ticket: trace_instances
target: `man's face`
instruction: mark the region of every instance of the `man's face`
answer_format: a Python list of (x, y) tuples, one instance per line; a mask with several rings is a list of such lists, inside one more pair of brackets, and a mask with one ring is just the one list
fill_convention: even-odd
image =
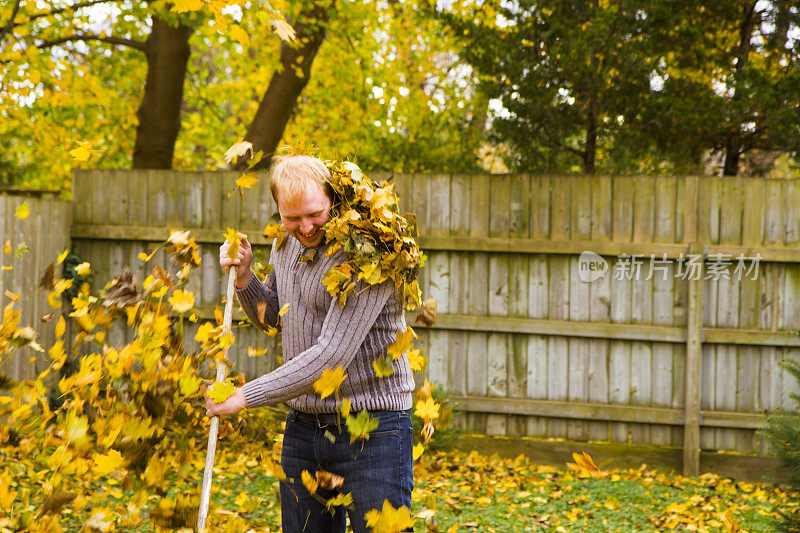
[(330, 214), (331, 202), (327, 195), (320, 187), (310, 187), (298, 203), (286, 203), (279, 197), (278, 207), (282, 223), (288, 233), (292, 235), (306, 248), (315, 248), (323, 243), (325, 234), (321, 227), (330, 220)]

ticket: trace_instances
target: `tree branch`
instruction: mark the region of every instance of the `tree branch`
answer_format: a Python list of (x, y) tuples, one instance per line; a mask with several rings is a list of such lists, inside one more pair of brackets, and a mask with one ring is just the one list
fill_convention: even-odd
[(16, 0), (14, 7), (10, 16), (8, 22), (0, 31), (0, 42), (14, 27), (14, 20), (19, 11), (21, 0)]
[(56, 39), (51, 41), (47, 41), (37, 44), (37, 48), (42, 49), (60, 45), (69, 42), (94, 40), (132, 48), (145, 52), (146, 50), (146, 44), (143, 42), (120, 37), (79, 34)]
[(59, 14), (69, 11), (74, 11), (82, 8), (104, 3), (118, 3), (120, 0), (89, 0), (87, 1), (78, 3), (49, 11), (36, 14), (29, 17), (23, 21), (11, 25), (11, 28), (13, 28), (41, 18)]

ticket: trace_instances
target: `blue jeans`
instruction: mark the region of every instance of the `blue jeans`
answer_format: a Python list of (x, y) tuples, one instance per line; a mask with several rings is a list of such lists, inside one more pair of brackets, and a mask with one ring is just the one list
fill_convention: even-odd
[[(281, 463), (287, 479), (280, 487), (283, 532), (344, 532), (348, 514), (354, 533), (367, 532), (364, 514), (373, 509), (381, 510), (386, 499), (395, 509), (405, 505), (410, 511), (413, 485), (412, 425), (410, 410), (371, 412), (371, 417), (379, 421), (378, 427), (370, 433), (368, 440), (356, 440), (352, 445), (343, 417), (339, 427), (334, 423), (330, 425), (299, 415), (295, 410), (288, 414), (283, 441)], [(352, 503), (348, 508), (334, 507), (329, 511), (324, 504), (312, 496), (301, 482), (302, 470), (307, 470), (313, 478), (318, 470), (330, 472), (344, 478), (344, 484), (334, 492), (319, 486), (317, 493), (324, 501), (338, 494), (352, 494)]]

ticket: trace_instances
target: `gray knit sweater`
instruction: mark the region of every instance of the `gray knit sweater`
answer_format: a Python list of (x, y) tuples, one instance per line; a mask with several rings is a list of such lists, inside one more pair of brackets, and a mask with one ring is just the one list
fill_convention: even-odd
[[(346, 260), (341, 250), (330, 258), (325, 256), (326, 244), (320, 245), (311, 261), (300, 260), (309, 252), (294, 237), (287, 235), (285, 245), (279, 250), (273, 249), (270, 259), (273, 269), (266, 281), (262, 283), (253, 275), (249, 284), (237, 292), (240, 303), (253, 324), (260, 328), (278, 325), (278, 311), (288, 302), (288, 311), (280, 317), (284, 364), (275, 370), (245, 384), (243, 390), (248, 408), (283, 402), (295, 409), (312, 413), (332, 413), (338, 411), (343, 397), (352, 401), (351, 410), (401, 410), (411, 408), (414, 380), (406, 356), (393, 360), (393, 374), (384, 378), (376, 377), (372, 363), (387, 353), (386, 349), (406, 327), (404, 314), (392, 281), (365, 288), (362, 281), (343, 307), (325, 290), (322, 280), (331, 267)], [(333, 369), (342, 366), (347, 376), (341, 386), (338, 400), (332, 395), (322, 399), (313, 389), (313, 384), (326, 368)], [(264, 324), (259, 321), (258, 302), (265, 302)]]

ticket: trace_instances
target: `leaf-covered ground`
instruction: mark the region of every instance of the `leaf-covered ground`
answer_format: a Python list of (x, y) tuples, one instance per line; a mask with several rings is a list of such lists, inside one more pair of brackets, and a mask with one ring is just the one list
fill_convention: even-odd
[[(537, 465), (523, 456), (511, 459), (460, 452), (427, 453), (416, 465), (412, 515), (416, 531), (599, 531), (774, 531), (778, 508), (786, 511), (800, 505), (800, 496), (769, 485), (735, 482), (711, 475), (689, 478), (655, 472), (646, 468), (605, 472), (578, 467), (577, 471)], [(277, 495), (278, 480), (272, 475), (269, 457), (275, 457), (269, 447), (255, 444), (245, 445), (241, 440), (220, 443), (217, 456), (209, 522), (226, 531), (279, 531), (280, 505)], [(116, 518), (117, 530), (143, 531), (177, 529), (180, 522), (192, 523), (196, 512), (196, 495), (202, 475), (202, 464), (196, 464), (195, 486), (171, 487), (169, 474), (164, 478), (164, 495), (153, 494), (144, 502), (129, 501), (132, 495), (112, 479), (102, 485), (87, 483), (86, 490), (51, 517), (67, 530), (76, 530), (90, 523), (95, 527), (86, 531), (108, 531), (102, 527)], [(25, 485), (41, 482), (35, 472), (16, 472), (16, 486), (0, 488), (0, 492), (25, 492)], [(0, 531), (12, 531), (1, 526), (11, 513), (35, 512), (18, 503), (0, 510)], [(111, 516), (127, 506), (129, 516)]]

